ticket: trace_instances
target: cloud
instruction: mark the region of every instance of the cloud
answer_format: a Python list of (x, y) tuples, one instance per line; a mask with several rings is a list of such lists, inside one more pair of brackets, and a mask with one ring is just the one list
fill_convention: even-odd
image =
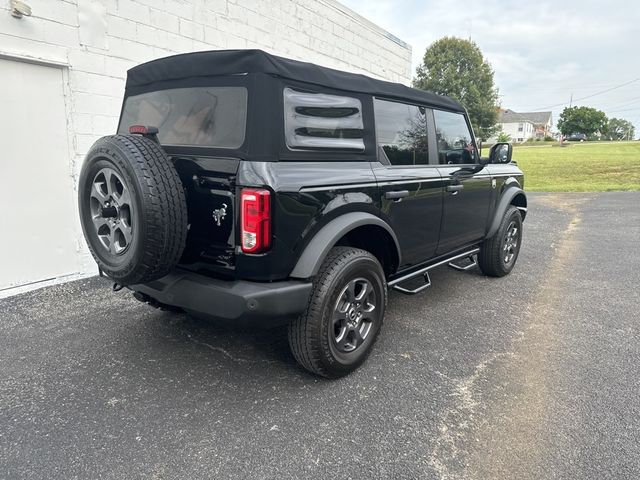
[[(640, 7), (634, 2), (618, 0), (602, 2), (572, 0), (561, 2), (546, 0), (530, 3), (489, 0), (481, 2), (448, 0), (430, 1), (407, 0), (403, 1), (385, 0), (341, 0), (344, 4), (413, 46), (413, 72), (420, 62), (425, 49), (434, 41), (444, 36), (454, 36), (473, 39), (494, 68), (496, 84), (500, 90), (502, 105), (517, 111), (534, 110), (569, 101), (571, 97), (579, 98), (640, 77), (640, 63), (637, 59), (640, 51)], [(622, 116), (640, 125), (640, 108), (630, 100), (640, 95), (640, 81), (587, 100), (583, 104), (604, 110), (609, 116)], [(563, 107), (552, 107), (556, 120)], [(635, 110), (622, 110), (636, 106)]]

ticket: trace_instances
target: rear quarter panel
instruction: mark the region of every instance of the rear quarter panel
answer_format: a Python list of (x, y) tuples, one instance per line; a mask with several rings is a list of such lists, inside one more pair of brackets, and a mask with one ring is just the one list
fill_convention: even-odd
[(273, 204), (273, 247), (268, 253), (261, 255), (248, 255), (239, 253), (236, 258), (236, 273), (238, 277), (256, 280), (279, 280), (288, 276), (305, 247), (317, 231), (337, 216), (352, 211), (365, 211), (384, 218), (380, 210), (376, 181), (370, 163), (365, 161), (347, 162), (297, 162), (293, 161), (267, 162), (243, 161), (238, 174), (238, 189), (247, 186), (263, 186), (270, 189), (274, 195)]

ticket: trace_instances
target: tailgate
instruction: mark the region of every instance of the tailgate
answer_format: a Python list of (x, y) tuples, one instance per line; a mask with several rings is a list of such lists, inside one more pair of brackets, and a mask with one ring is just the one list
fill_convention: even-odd
[(206, 270), (232, 275), (235, 269), (235, 244), (236, 236), (235, 207), (235, 182), (240, 160), (228, 158), (196, 157), (172, 157), (186, 192), (189, 228), (186, 247), (179, 265), (192, 270)]

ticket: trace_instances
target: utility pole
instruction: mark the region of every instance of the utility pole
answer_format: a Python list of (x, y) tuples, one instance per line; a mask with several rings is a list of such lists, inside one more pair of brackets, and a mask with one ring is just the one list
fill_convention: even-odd
[(572, 107), (573, 93), (571, 93), (569, 105), (569, 109), (570, 108)]

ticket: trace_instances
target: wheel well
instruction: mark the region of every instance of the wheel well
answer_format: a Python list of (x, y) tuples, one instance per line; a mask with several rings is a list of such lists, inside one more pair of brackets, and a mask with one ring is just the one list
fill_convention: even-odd
[(527, 201), (525, 195), (521, 193), (517, 193), (511, 201), (511, 205), (513, 205), (521, 209), (520, 211), (523, 221), (527, 213)]
[(384, 228), (374, 225), (364, 225), (351, 230), (336, 242), (335, 246), (348, 246), (365, 250), (369, 252), (376, 257), (382, 266), (386, 276), (389, 276), (397, 270), (399, 261), (396, 245), (392, 237)]

